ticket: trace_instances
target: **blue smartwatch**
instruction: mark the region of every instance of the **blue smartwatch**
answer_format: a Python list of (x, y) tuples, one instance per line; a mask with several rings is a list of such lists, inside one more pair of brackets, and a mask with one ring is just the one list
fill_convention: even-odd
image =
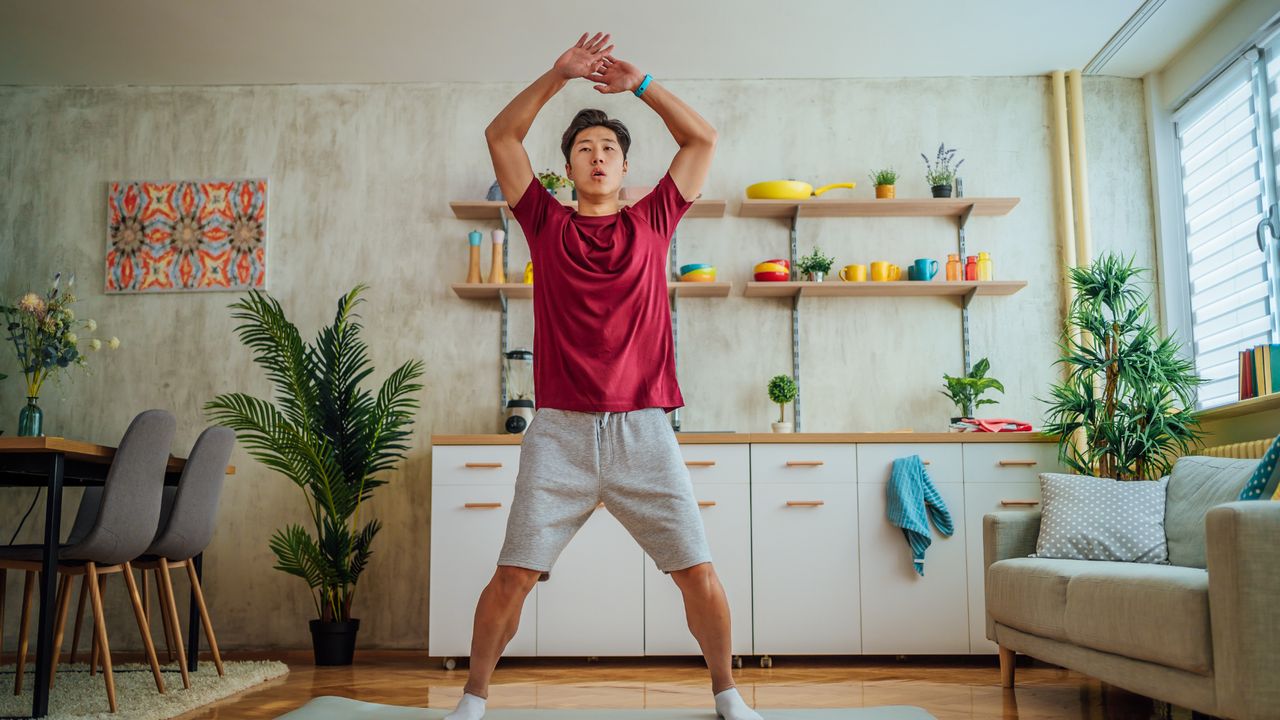
[(636, 97), (641, 97), (653, 79), (651, 74), (646, 74), (640, 85), (633, 91)]

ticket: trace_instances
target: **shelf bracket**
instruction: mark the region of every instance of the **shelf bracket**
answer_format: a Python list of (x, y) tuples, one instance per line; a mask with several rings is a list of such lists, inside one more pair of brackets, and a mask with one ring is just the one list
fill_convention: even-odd
[(967, 223), (974, 209), (975, 205), (974, 203), (969, 203), (964, 209), (959, 217), (959, 227), (962, 231), (967, 225)]
[(963, 297), (962, 306), (966, 310), (969, 306), (971, 301), (978, 291), (978, 287), (972, 287), (966, 291)]
[(499, 364), (500, 386), (500, 412), (505, 412), (507, 401), (507, 389), (506, 378), (502, 363), (508, 350), (508, 298), (505, 290), (499, 289), (499, 298), (501, 310), (500, 317), (500, 360)]
[(801, 366), (799, 337), (800, 327), (800, 304), (801, 294), (798, 290), (792, 299), (791, 319), (792, 323), (792, 345), (793, 379), (797, 387), (797, 392), (794, 402), (793, 412), (794, 420), (794, 432), (801, 432)]
[(794, 279), (798, 276), (795, 270), (798, 258), (797, 250), (798, 244), (798, 220), (800, 215), (801, 209), (798, 204), (793, 211), (790, 222), (790, 247), (789, 256), (791, 267), (790, 279)]

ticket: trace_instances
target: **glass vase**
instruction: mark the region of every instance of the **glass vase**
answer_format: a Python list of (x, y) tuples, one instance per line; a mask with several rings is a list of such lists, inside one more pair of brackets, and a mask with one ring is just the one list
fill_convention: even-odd
[(27, 405), (21, 409), (19, 417), (18, 435), (25, 437), (37, 437), (42, 435), (43, 410), (37, 405), (38, 397), (27, 397)]

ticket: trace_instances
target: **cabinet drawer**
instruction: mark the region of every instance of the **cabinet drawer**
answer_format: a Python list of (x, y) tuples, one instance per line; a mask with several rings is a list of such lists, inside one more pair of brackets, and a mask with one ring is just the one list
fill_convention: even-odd
[(433, 446), (432, 485), (460, 485), (480, 483), (490, 484), (499, 483), (514, 484), (518, 473), (520, 445), (496, 445), (460, 446)]
[(960, 444), (944, 443), (886, 443), (882, 444), (859, 444), (857, 448), (858, 483), (888, 483), (894, 460), (912, 455), (919, 455), (932, 482), (936, 484), (962, 482), (962, 450)]
[(1057, 458), (1058, 448), (1057, 443), (967, 443), (963, 445), (964, 461), (964, 479), (965, 483), (1006, 482), (1030, 482), (1038, 485), (1038, 474), (1045, 472), (1063, 472)]
[(986, 638), (984, 537), (983, 518), (988, 513), (999, 511), (1031, 511), (1039, 509), (1040, 489), (1038, 481), (989, 483), (966, 483), (964, 489), (967, 563), (968, 567), (969, 617), (970, 633), (970, 652), (978, 654), (995, 653), (998, 646)]
[(695, 485), (706, 483), (727, 483), (748, 484), (750, 480), (750, 446), (746, 444), (687, 444), (680, 447), (692, 481)]
[(753, 484), (801, 482), (847, 482), (852, 483), (856, 481), (856, 459), (855, 446), (851, 444), (802, 444), (776, 443), (776, 444), (751, 444), (751, 480)]

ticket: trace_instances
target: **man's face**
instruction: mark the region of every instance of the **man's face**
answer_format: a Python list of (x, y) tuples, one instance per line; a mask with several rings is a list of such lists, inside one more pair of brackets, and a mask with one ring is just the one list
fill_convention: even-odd
[(627, 170), (627, 164), (615, 132), (605, 127), (595, 126), (579, 131), (570, 150), (570, 161), (566, 167), (567, 176), (572, 180), (579, 194), (589, 196), (606, 196), (617, 193)]

